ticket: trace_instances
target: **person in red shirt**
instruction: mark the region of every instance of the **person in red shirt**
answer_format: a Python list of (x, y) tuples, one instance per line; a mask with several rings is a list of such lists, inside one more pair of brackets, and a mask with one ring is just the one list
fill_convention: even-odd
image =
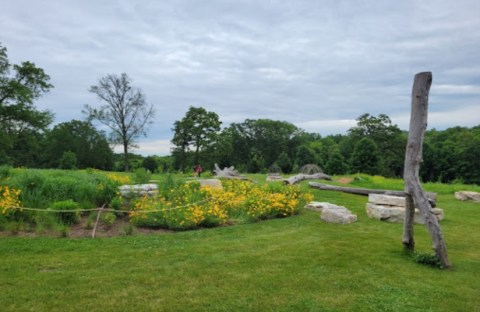
[(203, 171), (203, 169), (200, 164), (198, 164), (195, 169), (195, 173), (196, 172), (198, 177), (200, 177), (200, 176)]

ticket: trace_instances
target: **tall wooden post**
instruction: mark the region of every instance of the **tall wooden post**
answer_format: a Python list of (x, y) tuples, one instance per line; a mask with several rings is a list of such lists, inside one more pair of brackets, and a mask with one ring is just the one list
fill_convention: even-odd
[(432, 72), (423, 72), (415, 75), (412, 93), (412, 103), (410, 125), (406, 151), (405, 162), (404, 175), (406, 199), (406, 211), (403, 238), (403, 244), (408, 248), (413, 250), (414, 246), (413, 229), (414, 203), (421, 212), (425, 220), (425, 224), (430, 234), (432, 240), (434, 252), (445, 268), (452, 266), (449, 261), (446, 247), (440, 227), (437, 219), (433, 213), (432, 208), (420, 184), (419, 173), (420, 164), (422, 161), (422, 150), (424, 135), (427, 126), (428, 104), (428, 99), (429, 91), (432, 81)]

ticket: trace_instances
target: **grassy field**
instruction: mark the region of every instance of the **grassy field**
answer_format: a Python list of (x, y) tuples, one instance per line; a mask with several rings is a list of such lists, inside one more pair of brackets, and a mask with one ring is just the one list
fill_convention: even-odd
[[(479, 191), (479, 187), (455, 185), (427, 184), (425, 190), (438, 192), (438, 206), (445, 210), (446, 219), (441, 223), (453, 268), (447, 271), (415, 263), (411, 257), (403, 253), (401, 241), (402, 224), (391, 224), (369, 219), (365, 212), (366, 197), (327, 191), (312, 190), (316, 200), (344, 205), (358, 215), (358, 222), (348, 225), (322, 223), (317, 212), (304, 211), (298, 216), (249, 224), (175, 233), (127, 236), (101, 239), (35, 238), (7, 237), (0, 238), (0, 302), (2, 311), (480, 311), (480, 204), (456, 201), (452, 191), (466, 188)], [(364, 177), (350, 186), (402, 189), (401, 181), (384, 179), (380, 177)], [(431, 253), (431, 244), (424, 226), (415, 225), (416, 246), (419, 252)]]

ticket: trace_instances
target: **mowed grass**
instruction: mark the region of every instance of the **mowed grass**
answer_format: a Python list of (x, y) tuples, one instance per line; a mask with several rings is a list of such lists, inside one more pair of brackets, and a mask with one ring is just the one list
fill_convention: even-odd
[[(480, 204), (461, 202), (454, 199), (452, 189), (445, 186), (425, 185), (429, 192), (439, 188), (438, 206), (445, 210), (446, 218), (441, 224), (453, 269), (446, 271), (415, 263), (402, 249), (402, 224), (392, 224), (369, 219), (365, 212), (366, 197), (335, 192), (312, 190), (317, 201), (325, 201), (346, 206), (358, 215), (358, 222), (347, 225), (322, 223), (317, 212), (305, 211), (297, 216), (251, 224), (166, 234), (140, 235), (99, 239), (31, 238), (0, 238), (0, 302), (2, 311), (347, 311), (480, 311)], [(416, 250), (432, 253), (430, 238), (424, 226), (415, 225)], [(398, 182), (372, 177), (370, 184), (378, 183), (380, 188), (391, 188)], [(468, 187), (475, 191), (479, 187)]]

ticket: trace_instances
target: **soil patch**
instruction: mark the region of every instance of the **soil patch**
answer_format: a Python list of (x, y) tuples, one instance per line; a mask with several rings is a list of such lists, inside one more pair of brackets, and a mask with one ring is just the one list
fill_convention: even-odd
[(343, 184), (348, 184), (353, 181), (353, 178), (342, 177), (344, 178), (340, 178), (336, 181)]

